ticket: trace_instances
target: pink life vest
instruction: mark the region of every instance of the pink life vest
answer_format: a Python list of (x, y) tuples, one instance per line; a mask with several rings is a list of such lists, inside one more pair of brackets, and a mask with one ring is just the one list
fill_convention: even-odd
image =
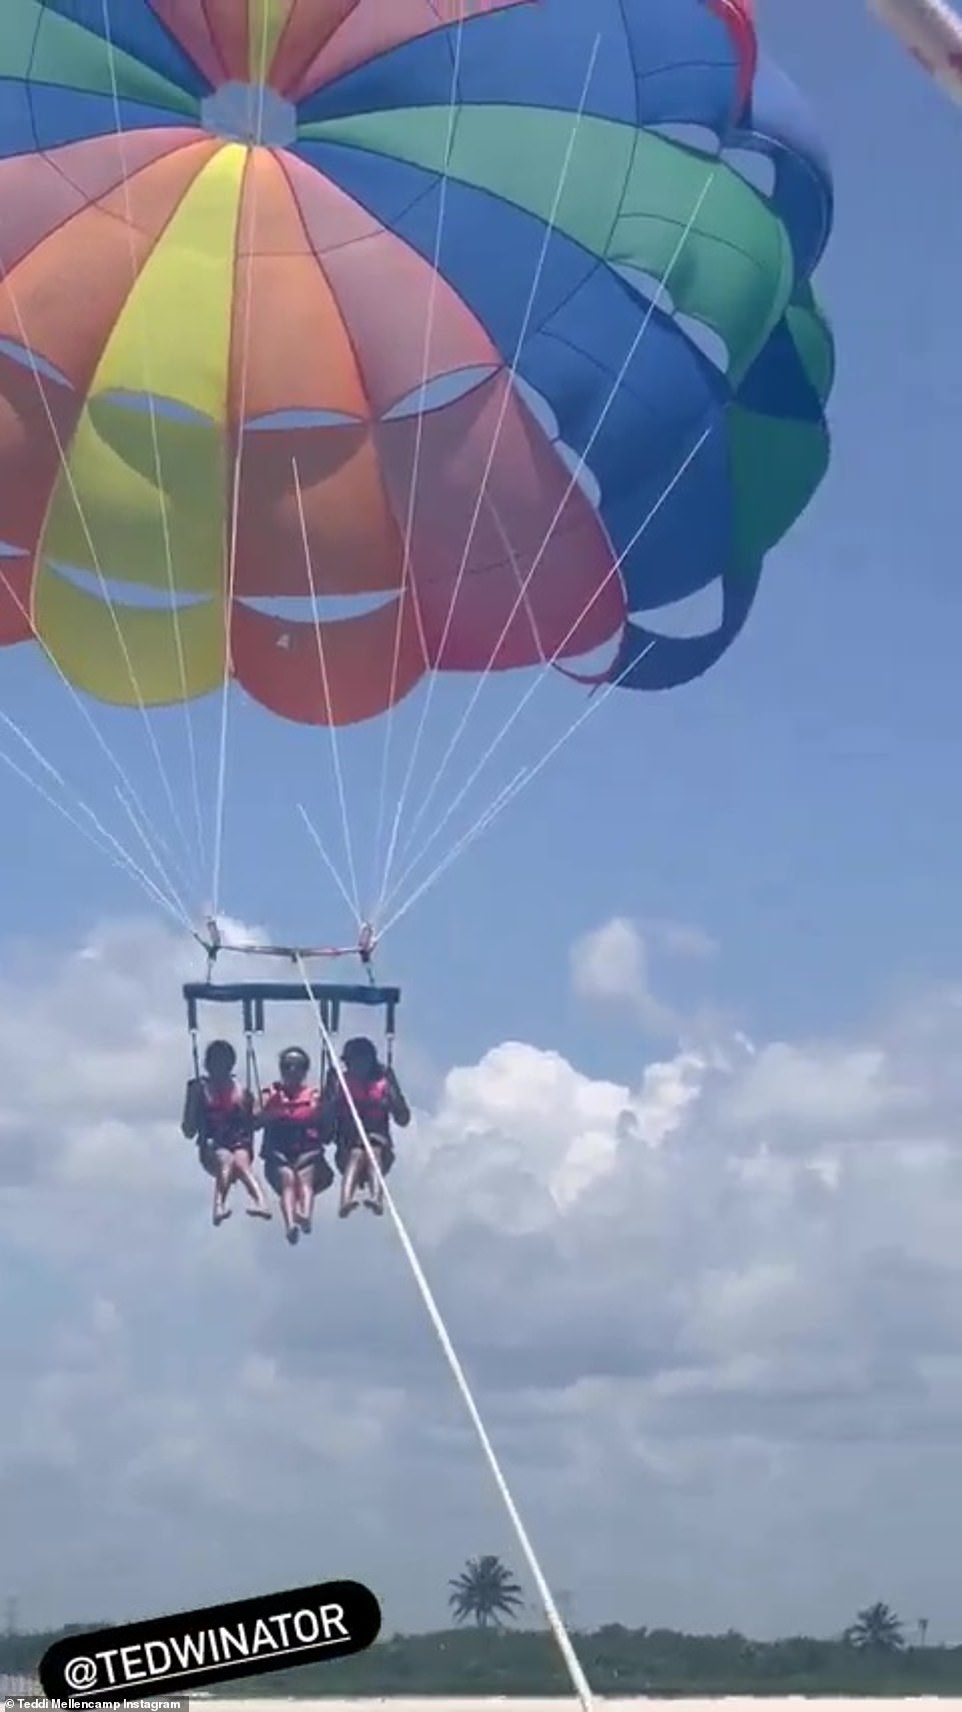
[[(368, 1082), (348, 1074), (344, 1076), (358, 1114), (368, 1136), (390, 1140), (391, 1087), (387, 1076), (382, 1073)], [(339, 1081), (337, 1085), (338, 1125), (339, 1133), (345, 1138), (354, 1132), (354, 1119)]]
[(233, 1080), (225, 1086), (214, 1087), (205, 1077), (201, 1085), (203, 1104), (203, 1114), (201, 1128), (201, 1138), (215, 1147), (235, 1145), (250, 1129), (244, 1096)]
[(264, 1127), (263, 1157), (278, 1156), (290, 1163), (314, 1153), (321, 1143), (319, 1124), (319, 1092), (316, 1087), (306, 1083), (290, 1091), (276, 1081), (265, 1093), (262, 1110), (267, 1120)]
[(280, 1083), (274, 1083), (266, 1093), (263, 1109), (270, 1116), (271, 1124), (310, 1127), (316, 1122), (319, 1096), (317, 1088), (305, 1083), (291, 1092)]

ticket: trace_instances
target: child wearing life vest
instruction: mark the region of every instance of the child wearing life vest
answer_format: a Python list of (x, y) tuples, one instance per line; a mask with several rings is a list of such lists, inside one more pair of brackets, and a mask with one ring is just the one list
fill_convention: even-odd
[(337, 1073), (330, 1072), (324, 1098), (331, 1113), (336, 1140), (335, 1161), (342, 1178), (339, 1217), (346, 1218), (357, 1208), (359, 1190), (367, 1188), (366, 1206), (378, 1216), (383, 1215), (383, 1181), (394, 1163), (394, 1150), (391, 1134), (391, 1120), (406, 1128), (412, 1117), (393, 1070), (380, 1064), (374, 1043), (362, 1036), (346, 1043), (342, 1057), (344, 1075), (378, 1168), (375, 1173)]
[(204, 1057), (204, 1075), (187, 1083), (181, 1130), (187, 1139), (196, 1140), (199, 1160), (203, 1168), (214, 1179), (213, 1224), (218, 1226), (231, 1216), (227, 1201), (233, 1182), (242, 1182), (253, 1204), (246, 1209), (251, 1216), (269, 1219), (271, 1215), (253, 1169), (253, 1111), (251, 1096), (239, 1088), (235, 1076), (236, 1054), (229, 1041), (215, 1040), (209, 1044)]
[(267, 1179), (278, 1198), (288, 1243), (295, 1245), (301, 1234), (311, 1234), (315, 1195), (329, 1188), (335, 1175), (325, 1160), (321, 1123), (319, 1089), (306, 1082), (311, 1060), (299, 1046), (283, 1050), (279, 1058), (279, 1079), (266, 1090), (254, 1125), (264, 1131), (261, 1154)]

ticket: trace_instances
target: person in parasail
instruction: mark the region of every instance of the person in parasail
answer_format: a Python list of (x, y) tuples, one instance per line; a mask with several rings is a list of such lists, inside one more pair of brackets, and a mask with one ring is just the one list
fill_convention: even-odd
[(206, 1048), (202, 1076), (192, 1078), (187, 1084), (181, 1127), (185, 1138), (196, 1141), (201, 1166), (214, 1180), (212, 1222), (218, 1226), (231, 1216), (227, 1201), (234, 1182), (242, 1183), (253, 1203), (246, 1210), (252, 1216), (268, 1219), (272, 1217), (253, 1167), (253, 1103), (250, 1093), (239, 1088), (235, 1075), (236, 1052), (227, 1040), (214, 1040)]
[(369, 1154), (359, 1135), (356, 1122), (337, 1073), (331, 1069), (325, 1086), (324, 1113), (335, 1137), (335, 1162), (342, 1178), (339, 1217), (346, 1218), (357, 1208), (359, 1191), (367, 1188), (366, 1206), (377, 1215), (383, 1214), (383, 1181), (394, 1163), (391, 1120), (406, 1128), (412, 1116), (393, 1069), (380, 1063), (374, 1043), (363, 1036), (347, 1041), (342, 1054), (343, 1075), (379, 1169), (373, 1172)]
[(321, 1130), (320, 1091), (306, 1081), (311, 1063), (308, 1055), (301, 1047), (287, 1047), (279, 1056), (279, 1079), (266, 1089), (253, 1124), (264, 1132), (261, 1153), (267, 1181), (278, 1197), (287, 1241), (295, 1245), (301, 1234), (311, 1234), (315, 1196), (332, 1186), (334, 1174), (326, 1160)]

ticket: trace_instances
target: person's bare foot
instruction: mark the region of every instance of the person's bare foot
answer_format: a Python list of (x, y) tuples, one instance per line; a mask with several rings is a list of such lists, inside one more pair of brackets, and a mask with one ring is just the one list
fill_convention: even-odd
[(343, 1219), (348, 1217), (352, 1212), (356, 1210), (358, 1204), (356, 1200), (352, 1199), (340, 1205), (339, 1212), (339, 1217)]
[(215, 1228), (231, 1217), (231, 1210), (227, 1208), (219, 1208), (214, 1211), (213, 1216), (213, 1223)]

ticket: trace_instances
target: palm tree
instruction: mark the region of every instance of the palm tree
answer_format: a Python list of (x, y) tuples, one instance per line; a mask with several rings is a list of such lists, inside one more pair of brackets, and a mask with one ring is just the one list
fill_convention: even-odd
[(884, 1602), (878, 1601), (858, 1612), (856, 1620), (844, 1633), (844, 1639), (850, 1645), (862, 1651), (898, 1651), (905, 1647), (902, 1623), (893, 1610)]
[(461, 1574), (449, 1582), (451, 1590), (448, 1601), (457, 1622), (462, 1623), (471, 1619), (481, 1628), (506, 1620), (513, 1620), (519, 1608), (523, 1606), (523, 1592), (509, 1571), (495, 1555), (486, 1554), (476, 1559), (469, 1559)]

